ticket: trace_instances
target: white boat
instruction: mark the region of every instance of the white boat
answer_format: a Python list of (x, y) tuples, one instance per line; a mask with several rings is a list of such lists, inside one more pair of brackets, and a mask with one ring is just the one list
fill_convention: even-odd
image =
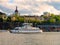
[(42, 30), (36, 27), (33, 27), (28, 24), (24, 24), (24, 26), (22, 27), (16, 27), (12, 30), (9, 31), (12, 33), (37, 33), (44, 32)]

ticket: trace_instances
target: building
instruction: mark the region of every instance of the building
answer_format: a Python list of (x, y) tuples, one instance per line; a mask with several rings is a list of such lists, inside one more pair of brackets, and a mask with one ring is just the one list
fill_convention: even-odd
[(14, 21), (15, 21), (17, 16), (20, 16), (20, 14), (17, 8), (17, 5), (16, 8), (14, 12), (15, 13), (11, 15), (11, 20)]
[(14, 14), (11, 15), (11, 20), (14, 21), (15, 21), (17, 17), (24, 18), (24, 20), (29, 21), (27, 20), (31, 20), (34, 21), (32, 20), (36, 21), (34, 20), (38, 21), (42, 21), (40, 20), (44, 21), (42, 20), (44, 19), (39, 16), (32, 15), (28, 16), (28, 15), (21, 16), (19, 13), (17, 6), (16, 5), (16, 10), (15, 8)]
[(48, 12), (44, 12), (42, 16), (41, 16), (43, 20), (43, 17), (45, 21), (49, 20), (51, 18), (51, 14)]
[(44, 14), (43, 15), (48, 17), (52, 15), (48, 12), (44, 12)]
[(14, 15), (18, 15), (19, 16), (20, 15), (18, 10), (17, 7), (17, 5), (14, 13)]

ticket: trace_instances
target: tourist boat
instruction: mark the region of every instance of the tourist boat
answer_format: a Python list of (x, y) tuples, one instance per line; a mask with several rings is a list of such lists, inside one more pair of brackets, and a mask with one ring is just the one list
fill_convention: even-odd
[(33, 27), (26, 23), (25, 22), (24, 26), (20, 27), (16, 27), (12, 30), (9, 31), (12, 33), (37, 33), (44, 32), (42, 30), (36, 27)]

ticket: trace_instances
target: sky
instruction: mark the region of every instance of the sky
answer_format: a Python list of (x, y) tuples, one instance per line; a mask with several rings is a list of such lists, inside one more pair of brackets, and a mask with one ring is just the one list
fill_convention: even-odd
[(9, 14), (15, 13), (14, 12), (17, 5), (18, 9), (18, 10), (21, 15), (40, 15), (44, 13), (42, 12), (48, 12), (56, 14), (60, 14), (60, 0), (0, 0), (0, 12), (3, 12)]

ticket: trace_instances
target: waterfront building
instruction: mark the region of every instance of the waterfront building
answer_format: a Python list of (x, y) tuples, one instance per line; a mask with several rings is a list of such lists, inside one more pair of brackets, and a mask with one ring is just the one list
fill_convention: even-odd
[(44, 12), (44, 16), (47, 16), (48, 17), (52, 15), (48, 12)]
[(16, 17), (20, 16), (20, 14), (18, 10), (17, 5), (16, 8), (14, 12), (11, 16), (11, 20), (14, 21), (16, 20)]
[(20, 14), (18, 10), (17, 5), (14, 13), (14, 15), (15, 15), (19, 16)]
[(16, 8), (14, 12), (11, 16), (11, 20), (15, 21), (16, 19), (16, 17), (24, 18), (26, 21), (33, 20), (31, 21), (36, 20), (41, 21), (42, 20), (43, 22), (43, 18), (39, 16), (35, 15), (37, 16), (33, 15), (20, 15), (19, 10), (18, 12), (18, 7), (16, 5)]

